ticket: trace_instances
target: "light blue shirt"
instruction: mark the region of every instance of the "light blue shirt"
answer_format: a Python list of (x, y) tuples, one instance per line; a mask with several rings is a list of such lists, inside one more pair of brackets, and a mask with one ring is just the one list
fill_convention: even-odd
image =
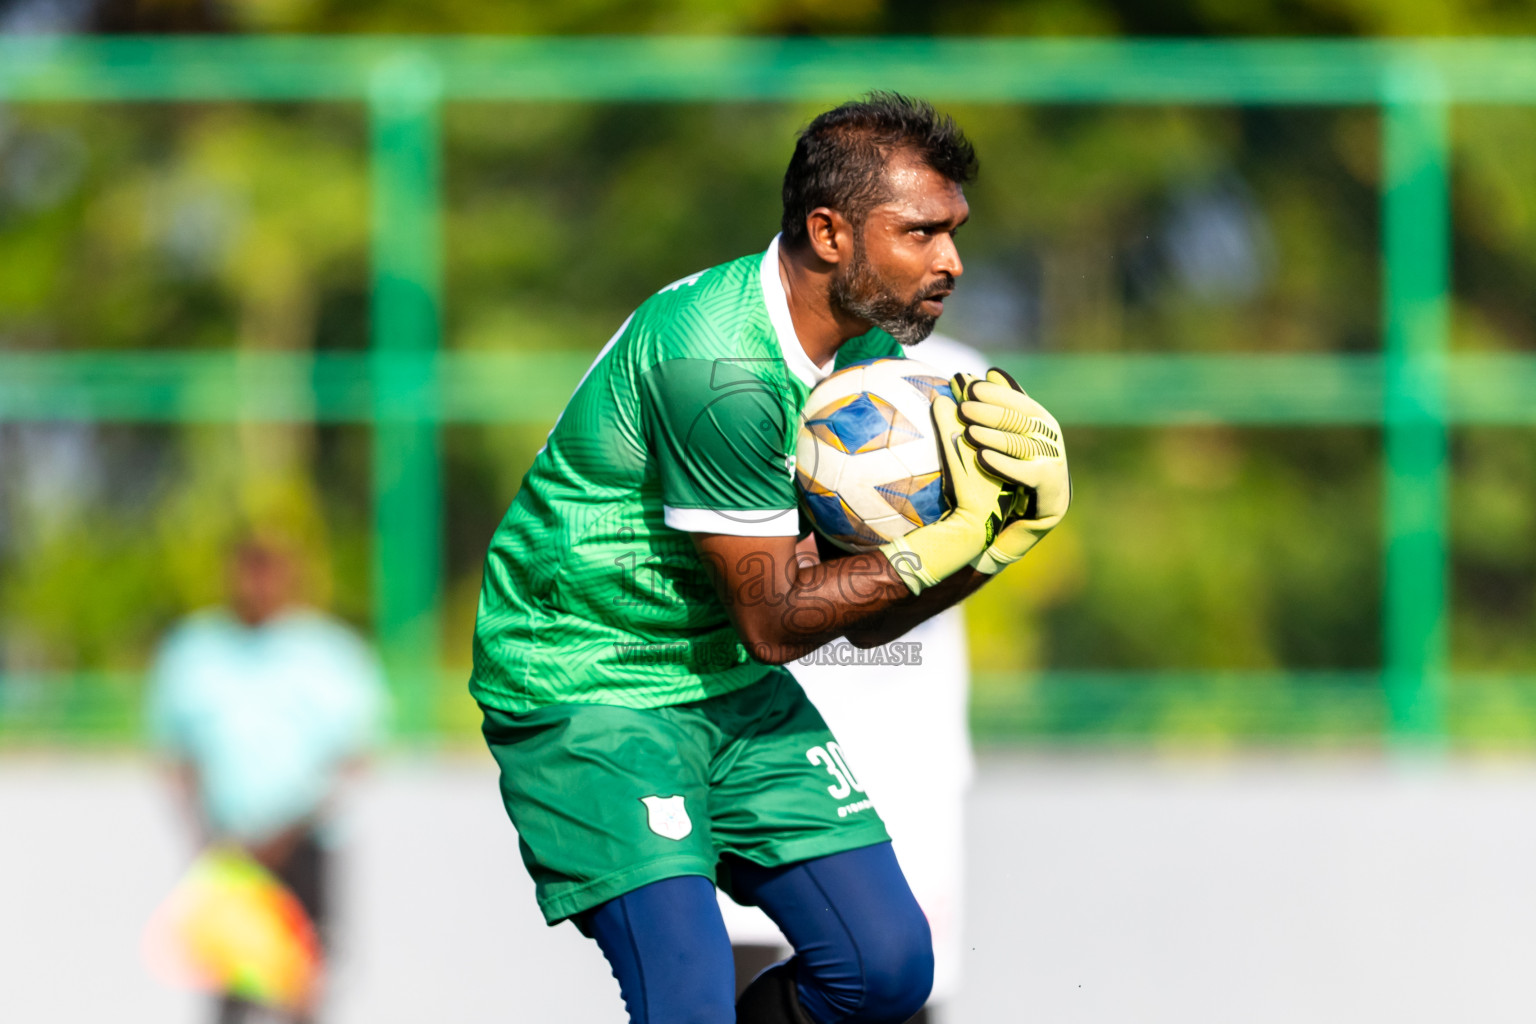
[(251, 840), (267, 837), (317, 812), (333, 788), (341, 766), (379, 740), (387, 701), (378, 659), (357, 634), (335, 620), (311, 610), (292, 610), (252, 629), (224, 610), (195, 613), (176, 627), (163, 643), (153, 670), (148, 722), (155, 742), (170, 753), (192, 763), (198, 772), (203, 809), (215, 834)]

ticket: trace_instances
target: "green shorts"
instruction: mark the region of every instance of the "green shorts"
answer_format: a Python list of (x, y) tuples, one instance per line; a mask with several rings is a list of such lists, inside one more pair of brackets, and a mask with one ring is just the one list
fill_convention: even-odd
[(484, 707), (483, 733), (501, 769), (500, 788), (546, 921), (553, 924), (645, 885), (670, 877), (699, 875), (715, 879), (729, 892), (728, 853), (768, 868), (888, 841), (888, 833), (819, 713), (787, 670), (773, 669), (760, 681), (738, 691), (697, 702), (654, 709), (564, 703), (519, 714)]

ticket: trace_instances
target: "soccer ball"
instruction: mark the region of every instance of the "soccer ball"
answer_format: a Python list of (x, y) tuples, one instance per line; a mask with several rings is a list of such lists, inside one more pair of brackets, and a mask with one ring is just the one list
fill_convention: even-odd
[(948, 510), (942, 479), (943, 465), (929, 409), (936, 395), (953, 398), (949, 378), (918, 360), (879, 357), (853, 364), (827, 377), (811, 393), (803, 410), (796, 450), (796, 476), (802, 507), (817, 532), (846, 551), (869, 551), (939, 518)]

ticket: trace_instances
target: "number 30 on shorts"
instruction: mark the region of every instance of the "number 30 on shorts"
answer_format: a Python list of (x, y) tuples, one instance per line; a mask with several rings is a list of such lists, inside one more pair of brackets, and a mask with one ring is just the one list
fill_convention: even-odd
[(850, 796), (853, 792), (864, 793), (865, 790), (849, 767), (838, 743), (834, 741), (812, 747), (806, 753), (808, 761), (813, 764), (823, 766), (835, 780), (834, 784), (827, 787), (829, 793), (834, 799), (841, 800)]

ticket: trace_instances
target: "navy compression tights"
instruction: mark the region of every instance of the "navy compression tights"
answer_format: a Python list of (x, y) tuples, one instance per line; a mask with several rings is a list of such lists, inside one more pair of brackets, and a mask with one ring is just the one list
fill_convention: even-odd
[[(921, 1009), (931, 988), (933, 964), (928, 924), (911, 893), (889, 843), (885, 843), (772, 869), (736, 861), (732, 870), (733, 885), (745, 901), (761, 906), (794, 945), (801, 1005), (817, 1024), (900, 1024)], [(584, 922), (612, 966), (633, 1024), (734, 1024), (734, 961), (711, 881), (697, 875), (655, 882), (600, 906)]]

